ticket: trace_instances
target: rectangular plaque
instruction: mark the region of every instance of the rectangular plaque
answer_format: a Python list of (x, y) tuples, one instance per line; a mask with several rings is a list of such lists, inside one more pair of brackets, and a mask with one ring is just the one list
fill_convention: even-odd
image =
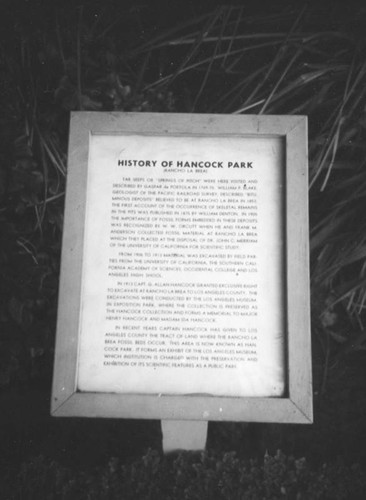
[(309, 338), (306, 125), (305, 117), (246, 116), (79, 112), (72, 115), (70, 135), (68, 176), (53, 397), (53, 415), (70, 415), (176, 419), (310, 422), (312, 417), (310, 346)]

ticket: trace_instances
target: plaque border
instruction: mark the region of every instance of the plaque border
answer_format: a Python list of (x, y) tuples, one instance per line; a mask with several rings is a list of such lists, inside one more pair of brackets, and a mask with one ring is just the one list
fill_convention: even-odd
[[(201, 420), (292, 423), (312, 423), (313, 419), (309, 279), (308, 174), (307, 116), (267, 115), (230, 115), (116, 112), (72, 112), (70, 122), (68, 163), (57, 326), (51, 406), (51, 415), (58, 416), (157, 419), (166, 420)], [(86, 192), (90, 135), (99, 134), (108, 135), (133, 133), (150, 135), (246, 137), (275, 137), (284, 139), (285, 151), (284, 225), (285, 229), (285, 321), (287, 333), (286, 352), (287, 390), (284, 397), (230, 397), (199, 395), (152, 395), (82, 392), (77, 390), (77, 380), (83, 251), (86, 208)]]

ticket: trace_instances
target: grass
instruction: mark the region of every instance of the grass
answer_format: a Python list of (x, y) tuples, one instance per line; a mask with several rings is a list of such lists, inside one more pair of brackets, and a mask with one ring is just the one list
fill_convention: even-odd
[(113, 458), (107, 463), (97, 469), (80, 472), (66, 468), (60, 464), (42, 457), (38, 457), (24, 464), (16, 482), (8, 489), (14, 494), (13, 498), (56, 498), (65, 500), (70, 498), (89, 499), (144, 499), (148, 498), (206, 500), (214, 498), (218, 500), (234, 500), (240, 498), (244, 500), (256, 500), (267, 498), (342, 500), (365, 498), (366, 482), (363, 468), (357, 465), (349, 466), (339, 463), (329, 464), (323, 463), (314, 470), (310, 468), (305, 458), (296, 459), (279, 451), (273, 456), (267, 453), (261, 460), (242, 460), (233, 453), (182, 453), (164, 457), (149, 449), (144, 456), (126, 465)]

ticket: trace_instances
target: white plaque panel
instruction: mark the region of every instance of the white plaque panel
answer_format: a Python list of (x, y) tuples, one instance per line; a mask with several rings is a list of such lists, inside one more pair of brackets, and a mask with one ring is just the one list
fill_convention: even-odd
[(79, 353), (78, 388), (82, 391), (106, 391), (126, 393), (201, 394), (236, 396), (281, 396), (284, 388), (283, 245), (282, 213), (283, 209), (283, 142), (280, 138), (200, 137), (133, 135), (91, 135), (87, 192), (85, 245), (82, 276), (81, 341)]

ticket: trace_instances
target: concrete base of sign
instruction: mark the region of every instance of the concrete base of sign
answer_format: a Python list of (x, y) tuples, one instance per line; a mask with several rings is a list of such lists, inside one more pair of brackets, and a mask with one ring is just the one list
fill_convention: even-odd
[(164, 453), (167, 453), (179, 450), (188, 450), (195, 451), (204, 450), (206, 445), (208, 421), (194, 421), (186, 420), (188, 421), (172, 420), (162, 420), (161, 424), (163, 439), (163, 449)]

